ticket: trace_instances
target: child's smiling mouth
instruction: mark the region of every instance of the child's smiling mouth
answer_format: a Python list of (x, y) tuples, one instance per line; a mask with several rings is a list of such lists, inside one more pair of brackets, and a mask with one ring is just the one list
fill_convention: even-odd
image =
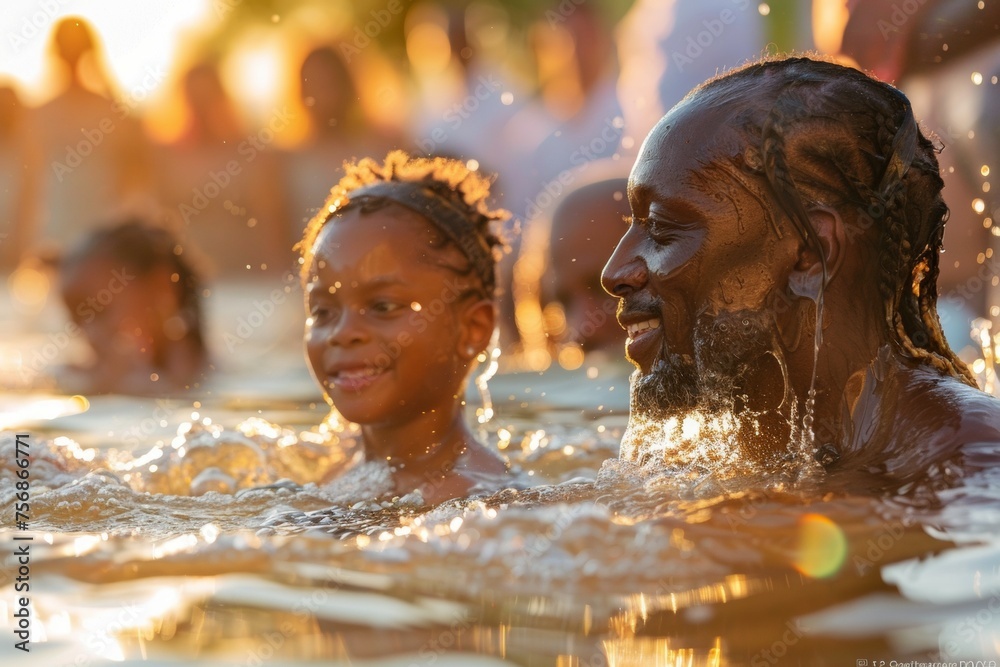
[(387, 369), (371, 366), (336, 367), (327, 373), (327, 383), (334, 388), (347, 392), (360, 392), (375, 383), (380, 377), (386, 373)]

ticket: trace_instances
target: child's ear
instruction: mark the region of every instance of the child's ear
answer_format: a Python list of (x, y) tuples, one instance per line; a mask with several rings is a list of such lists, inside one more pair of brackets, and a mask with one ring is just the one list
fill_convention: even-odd
[(486, 299), (480, 299), (466, 306), (462, 312), (460, 324), (460, 334), (458, 342), (458, 353), (461, 358), (470, 361), (486, 349), (493, 335), (496, 324), (497, 313), (493, 301)]

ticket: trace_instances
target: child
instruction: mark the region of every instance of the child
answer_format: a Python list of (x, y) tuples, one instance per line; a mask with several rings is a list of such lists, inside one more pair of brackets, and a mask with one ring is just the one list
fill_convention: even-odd
[(433, 504), (468, 494), (480, 485), (498, 486), (507, 475), (506, 464), (477, 441), (463, 418), (464, 387), (474, 362), (490, 343), (497, 320), (495, 264), (501, 243), (490, 224), (506, 217), (506, 212), (488, 210), (489, 181), (457, 160), (413, 158), (394, 150), (381, 165), (369, 158), (345, 166), (346, 174), (332, 190), (324, 208), (311, 220), (299, 245), (307, 313), (305, 340), (309, 363), (329, 402), (344, 418), (359, 425), (365, 460), (387, 462), (397, 494), (419, 490), (425, 502)]
[(64, 389), (86, 392), (161, 395), (197, 387), (208, 366), (208, 354), (203, 340), (199, 280), (180, 251), (181, 247), (168, 231), (132, 219), (122, 224), (93, 232), (61, 261), (59, 275), (63, 300), (75, 325), (82, 331), (94, 353), (93, 363), (89, 367), (69, 369), (59, 380)]

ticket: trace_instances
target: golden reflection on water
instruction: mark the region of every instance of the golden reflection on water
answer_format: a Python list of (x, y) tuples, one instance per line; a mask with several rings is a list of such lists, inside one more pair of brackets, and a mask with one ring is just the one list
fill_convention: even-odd
[(87, 411), (90, 405), (87, 397), (80, 395), (49, 398), (30, 397), (4, 397), (0, 403), (0, 430), (15, 428), (21, 425), (41, 421), (46, 421), (66, 416), (78, 414)]
[[(626, 639), (611, 639), (603, 641), (603, 646), (609, 667), (718, 667), (723, 664), (722, 637), (715, 636), (710, 647), (696, 647), (682, 646), (678, 640), (658, 637), (634, 637)], [(575, 663), (564, 663), (570, 665)]]
[(767, 582), (759, 579), (752, 579), (740, 574), (733, 574), (725, 577), (723, 581), (687, 590), (651, 594), (641, 593), (626, 597), (623, 604), (624, 610), (610, 619), (608, 624), (619, 637), (633, 636), (651, 614), (663, 611), (676, 612), (683, 609), (699, 606), (724, 603), (745, 598), (749, 596), (769, 589)]

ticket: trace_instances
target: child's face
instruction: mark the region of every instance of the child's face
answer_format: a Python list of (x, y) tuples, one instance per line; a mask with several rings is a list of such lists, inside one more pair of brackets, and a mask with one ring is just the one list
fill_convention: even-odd
[(470, 354), (467, 322), (462, 314), (473, 297), (464, 296), (474, 281), (434, 263), (451, 251), (432, 246), (433, 232), (428, 222), (416, 214), (394, 205), (368, 213), (352, 210), (327, 224), (316, 240), (308, 284), (305, 291), (308, 317), (305, 334), (306, 351), (312, 371), (331, 402), (346, 419), (364, 425), (390, 425), (403, 423), (431, 410), (452, 409), (474, 353)]
[(149, 290), (147, 277), (136, 275), (135, 270), (104, 259), (89, 259), (66, 270), (61, 278), (63, 299), (72, 319), (83, 332), (101, 364), (125, 363), (153, 355), (155, 333), (160, 331), (152, 305), (157, 300)]

